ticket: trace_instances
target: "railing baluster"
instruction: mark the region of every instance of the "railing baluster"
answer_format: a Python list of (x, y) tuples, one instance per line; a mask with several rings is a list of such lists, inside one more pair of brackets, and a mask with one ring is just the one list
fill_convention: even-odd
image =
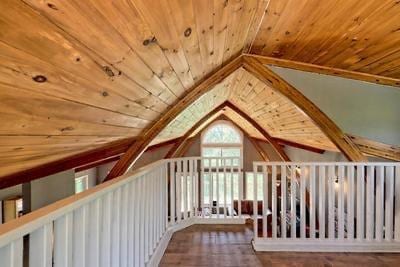
[(396, 166), (395, 173), (395, 230), (394, 237), (395, 241), (400, 241), (400, 166)]
[(123, 267), (127, 267), (128, 265), (128, 216), (130, 215), (130, 211), (128, 208), (128, 196), (129, 184), (122, 186), (121, 198), (120, 211), (121, 222), (120, 220), (120, 251), (119, 255), (120, 259), (120, 266)]
[(86, 250), (88, 239), (87, 241), (88, 219), (88, 206), (86, 205), (74, 211), (73, 218), (73, 266), (79, 266), (83, 267), (86, 266), (86, 254), (87, 256)]
[(190, 191), (190, 195), (189, 193), (190, 199), (190, 217), (193, 217), (194, 215), (193, 210), (194, 212), (194, 201), (195, 197), (194, 195), (195, 191), (194, 186), (194, 175), (193, 164), (194, 164), (193, 160), (189, 160), (189, 171)]
[(286, 238), (286, 231), (287, 227), (286, 223), (287, 203), (287, 180), (286, 178), (287, 172), (286, 166), (281, 166), (281, 213), (281, 236), (282, 238)]
[(306, 168), (305, 166), (301, 166), (300, 183), (300, 237), (302, 238), (306, 238)]
[(365, 215), (364, 211), (365, 203), (364, 205), (365, 199), (365, 186), (364, 171), (364, 167), (361, 165), (357, 165), (357, 228), (357, 239), (360, 241), (364, 239), (365, 237), (364, 225), (365, 219)]
[(205, 173), (204, 168), (205, 160), (207, 159), (201, 159), (201, 165), (200, 182), (200, 197), (201, 213), (201, 217), (204, 218), (205, 214), (205, 204), (204, 206), (205, 198)]
[(253, 211), (254, 229), (254, 233), (255, 237), (254, 240), (258, 239), (258, 205), (257, 186), (257, 179), (258, 169), (256, 165), (254, 165), (253, 178)]
[[(234, 182), (234, 172), (233, 159), (230, 159), (230, 178), (231, 186), (230, 190), (231, 204), (231, 216), (233, 219), (234, 215)], [(239, 207), (239, 200), (238, 202), (237, 201)]]
[(291, 238), (294, 239), (297, 237), (296, 228), (297, 215), (296, 214), (296, 167), (293, 165), (291, 165), (291, 197), (291, 217), (290, 215), (291, 221)]
[(375, 200), (374, 193), (374, 187), (375, 181), (374, 170), (374, 166), (368, 166), (367, 169), (367, 186), (366, 207), (366, 238), (369, 242), (370, 241), (374, 238), (374, 198)]
[(326, 200), (326, 189), (325, 191), (326, 183), (326, 170), (324, 165), (320, 165), (318, 170), (319, 172), (319, 200), (318, 198), (319, 204), (319, 238), (323, 240), (326, 236), (325, 232), (326, 228), (325, 223), (325, 212), (326, 208), (325, 204)]
[(121, 203), (121, 189), (117, 188), (113, 193), (112, 217), (112, 230), (111, 257), (112, 266), (119, 266), (120, 264), (120, 235)]
[(135, 228), (136, 234), (138, 238), (137, 247), (135, 251), (138, 251), (138, 256), (136, 260), (135, 259), (136, 266), (144, 266), (145, 246), (144, 242), (145, 236), (144, 232), (145, 226), (145, 212), (144, 185), (144, 177), (140, 177), (136, 182), (137, 205), (135, 205), (137, 216), (138, 226), (136, 230)]
[(0, 247), (0, 262), (2, 267), (22, 267), (23, 265), (23, 237), (18, 239), (11, 242), (7, 245), (2, 247)]
[(338, 239), (343, 240), (344, 238), (344, 167), (343, 165), (339, 165), (338, 170), (338, 187), (339, 185), (338, 192)]
[(209, 159), (209, 166), (208, 170), (209, 178), (209, 199), (210, 209), (209, 216), (211, 219), (213, 210), (214, 190), (214, 179), (212, 169), (212, 159)]
[(103, 206), (102, 213), (101, 233), (100, 238), (100, 251), (101, 249), (100, 258), (100, 266), (104, 267), (112, 265), (111, 264), (111, 253), (110, 255), (111, 249), (111, 212), (112, 192), (109, 192), (103, 197), (102, 202), (102, 208)]
[(177, 163), (177, 170), (175, 174), (176, 180), (176, 205), (177, 221), (178, 223), (181, 221), (182, 217), (182, 205), (181, 207), (182, 188), (181, 181), (182, 183), (181, 165), (181, 161), (179, 160), (175, 163)]
[(335, 237), (335, 204), (334, 206), (335, 200), (335, 193), (334, 189), (335, 177), (335, 166), (329, 166), (328, 169), (328, 238), (330, 239), (334, 239)]
[(182, 186), (183, 194), (183, 212), (184, 210), (183, 218), (186, 220), (188, 217), (188, 196), (189, 192), (188, 187), (188, 178), (187, 180), (188, 172), (188, 160), (184, 160), (182, 161), (183, 165), (183, 188)]
[[(277, 238), (277, 192), (276, 188), (277, 178), (277, 170), (276, 165), (273, 165), (272, 168), (272, 180), (271, 185), (272, 203), (272, 238)], [(268, 209), (268, 205), (264, 208)]]
[(220, 159), (216, 159), (216, 210), (217, 218), (220, 218), (220, 181), (219, 177), (220, 175), (219, 171), (221, 163)]
[(224, 218), (228, 217), (227, 216), (227, 189), (226, 191), (227, 185), (227, 179), (226, 175), (227, 171), (226, 164), (226, 159), (223, 159), (223, 193), (223, 199), (224, 207), (223, 205)]
[[(263, 217), (262, 217), (263, 237), (268, 237), (268, 227), (267, 223), (268, 223), (267, 219), (268, 213), (267, 215), (268, 207), (268, 174), (266, 166), (262, 166), (262, 185), (258, 185), (263, 187), (263, 198), (262, 209), (263, 207), (262, 213)], [(255, 178), (253, 179), (257, 179), (257, 174), (255, 173), (253, 177)]]
[(175, 190), (176, 192), (175, 180), (176, 182), (175, 175), (175, 161), (172, 161), (172, 159), (169, 163), (170, 173), (169, 177), (170, 189), (170, 225), (174, 225), (175, 223), (176, 218), (175, 213), (176, 199)]
[[(29, 266), (42, 267), (52, 267), (52, 230), (53, 226), (52, 223), (47, 223), (36, 230), (30, 234), (29, 239)], [(73, 266), (79, 266), (78, 264)]]
[(355, 186), (354, 179), (354, 166), (347, 166), (347, 182), (348, 186), (347, 201), (347, 239), (352, 240), (354, 239), (354, 203), (355, 197), (354, 190)]
[(135, 220), (136, 215), (137, 217), (136, 208), (136, 201), (135, 196), (136, 198), (135, 185), (135, 181), (133, 181), (129, 183), (128, 192), (127, 208), (128, 212), (127, 225), (128, 223), (128, 232), (127, 236), (128, 240), (128, 246), (127, 250), (128, 256), (127, 263), (128, 261), (128, 266), (134, 266), (135, 264), (135, 258), (137, 257), (138, 253), (136, 253), (136, 246), (135, 241), (139, 238), (136, 235), (135, 228), (137, 223)]
[(316, 219), (316, 193), (315, 174), (315, 165), (311, 165), (310, 168), (310, 201), (309, 205), (310, 223), (310, 238), (315, 239)]
[(61, 217), (54, 222), (54, 267), (65, 267), (72, 266), (72, 246), (73, 222), (73, 218), (72, 213), (68, 213)]
[(386, 195), (385, 202), (385, 240), (389, 241), (393, 239), (393, 209), (394, 189), (394, 181), (393, 177), (394, 173), (393, 167), (389, 166), (387, 166), (385, 172)]
[(238, 214), (239, 218), (242, 218), (242, 208), (243, 192), (243, 187), (244, 183), (243, 181), (244, 177), (244, 172), (241, 171), (240, 166), (237, 170), (238, 189)]
[(383, 229), (384, 207), (384, 181), (385, 183), (384, 176), (384, 167), (380, 166), (378, 166), (376, 171), (376, 202), (375, 206), (376, 210), (376, 215), (375, 219), (376, 223), (375, 228), (375, 239), (378, 241), (382, 241), (383, 237)]

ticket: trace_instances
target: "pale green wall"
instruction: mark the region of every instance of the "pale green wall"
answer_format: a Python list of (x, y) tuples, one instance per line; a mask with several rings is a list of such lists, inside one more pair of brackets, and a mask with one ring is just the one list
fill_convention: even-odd
[(400, 88), (385, 86), (343, 78), (312, 73), (277, 67), (270, 67), (279, 75), (298, 89), (307, 97), (312, 101), (338, 125), (344, 132), (365, 137), (374, 140), (390, 144), (400, 144)]

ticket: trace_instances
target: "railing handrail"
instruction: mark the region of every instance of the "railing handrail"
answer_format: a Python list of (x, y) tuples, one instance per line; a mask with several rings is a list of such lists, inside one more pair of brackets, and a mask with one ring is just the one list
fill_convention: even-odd
[(315, 165), (324, 166), (335, 166), (339, 165), (346, 166), (357, 166), (361, 165), (366, 166), (399, 166), (400, 162), (270, 162), (260, 161), (256, 161), (252, 163), (254, 164), (252, 165), (270, 166), (278, 166), (276, 165), (285, 166), (294, 166), (292, 165), (301, 166), (311, 166)]
[(0, 247), (4, 246), (17, 239), (39, 228), (45, 224), (55, 220), (60, 217), (109, 192), (129, 182), (142, 176), (154, 168), (168, 161), (167, 159), (161, 159), (111, 180), (98, 185), (83, 192), (71, 196), (34, 211), (4, 224), (0, 225)]

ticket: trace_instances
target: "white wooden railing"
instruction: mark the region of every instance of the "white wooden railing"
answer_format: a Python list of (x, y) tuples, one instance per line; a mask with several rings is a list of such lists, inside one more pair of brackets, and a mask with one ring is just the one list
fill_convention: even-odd
[[(365, 252), (372, 251), (381, 252), (400, 251), (400, 163), (312, 163), (254, 162), (254, 172), (260, 177), (258, 185), (255, 179), (254, 188), (263, 187), (263, 194), (257, 196), (255, 189), (254, 197), (258, 202), (254, 201), (254, 246), (256, 250), (273, 251), (356, 251)], [(262, 211), (257, 210), (259, 206), (262, 201)]]
[[(213, 213), (211, 205), (203, 200), (207, 197), (212, 204), (216, 198), (218, 205), (224, 206), (224, 211), (228, 212), (226, 177), (235, 173), (241, 173), (241, 167), (236, 158), (202, 160), (198, 157), (192, 158), (161, 160), (128, 174), (33, 212), (13, 221), (0, 226), (0, 267), (22, 267), (25, 260), (31, 267), (112, 266), (157, 266), (174, 231), (195, 223), (208, 223), (208, 219), (212, 220), (221, 217), (219, 223), (244, 223), (239, 217), (235, 216), (232, 221), (223, 221), (225, 214)], [(202, 178), (205, 173), (212, 174), (216, 172), (223, 173), (224, 184), (207, 185), (203, 182), (211, 180)], [(204, 193), (207, 186), (210, 191), (224, 192), (223, 202), (219, 201), (219, 192), (214, 198)], [(207, 215), (204, 211), (208, 207), (212, 211)], [(220, 178), (217, 174), (216, 181)], [(200, 192), (199, 186), (203, 188)]]

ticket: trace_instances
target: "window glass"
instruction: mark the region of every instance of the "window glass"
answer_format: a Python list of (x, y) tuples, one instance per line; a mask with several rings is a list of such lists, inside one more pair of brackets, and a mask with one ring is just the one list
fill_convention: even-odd
[(240, 144), (241, 142), (241, 137), (239, 133), (232, 127), (228, 125), (224, 124), (218, 124), (216, 125), (211, 127), (206, 133), (203, 140), (203, 143), (235, 143)]
[(84, 191), (88, 189), (88, 175), (86, 175), (76, 178), (75, 179), (75, 192), (76, 194)]

